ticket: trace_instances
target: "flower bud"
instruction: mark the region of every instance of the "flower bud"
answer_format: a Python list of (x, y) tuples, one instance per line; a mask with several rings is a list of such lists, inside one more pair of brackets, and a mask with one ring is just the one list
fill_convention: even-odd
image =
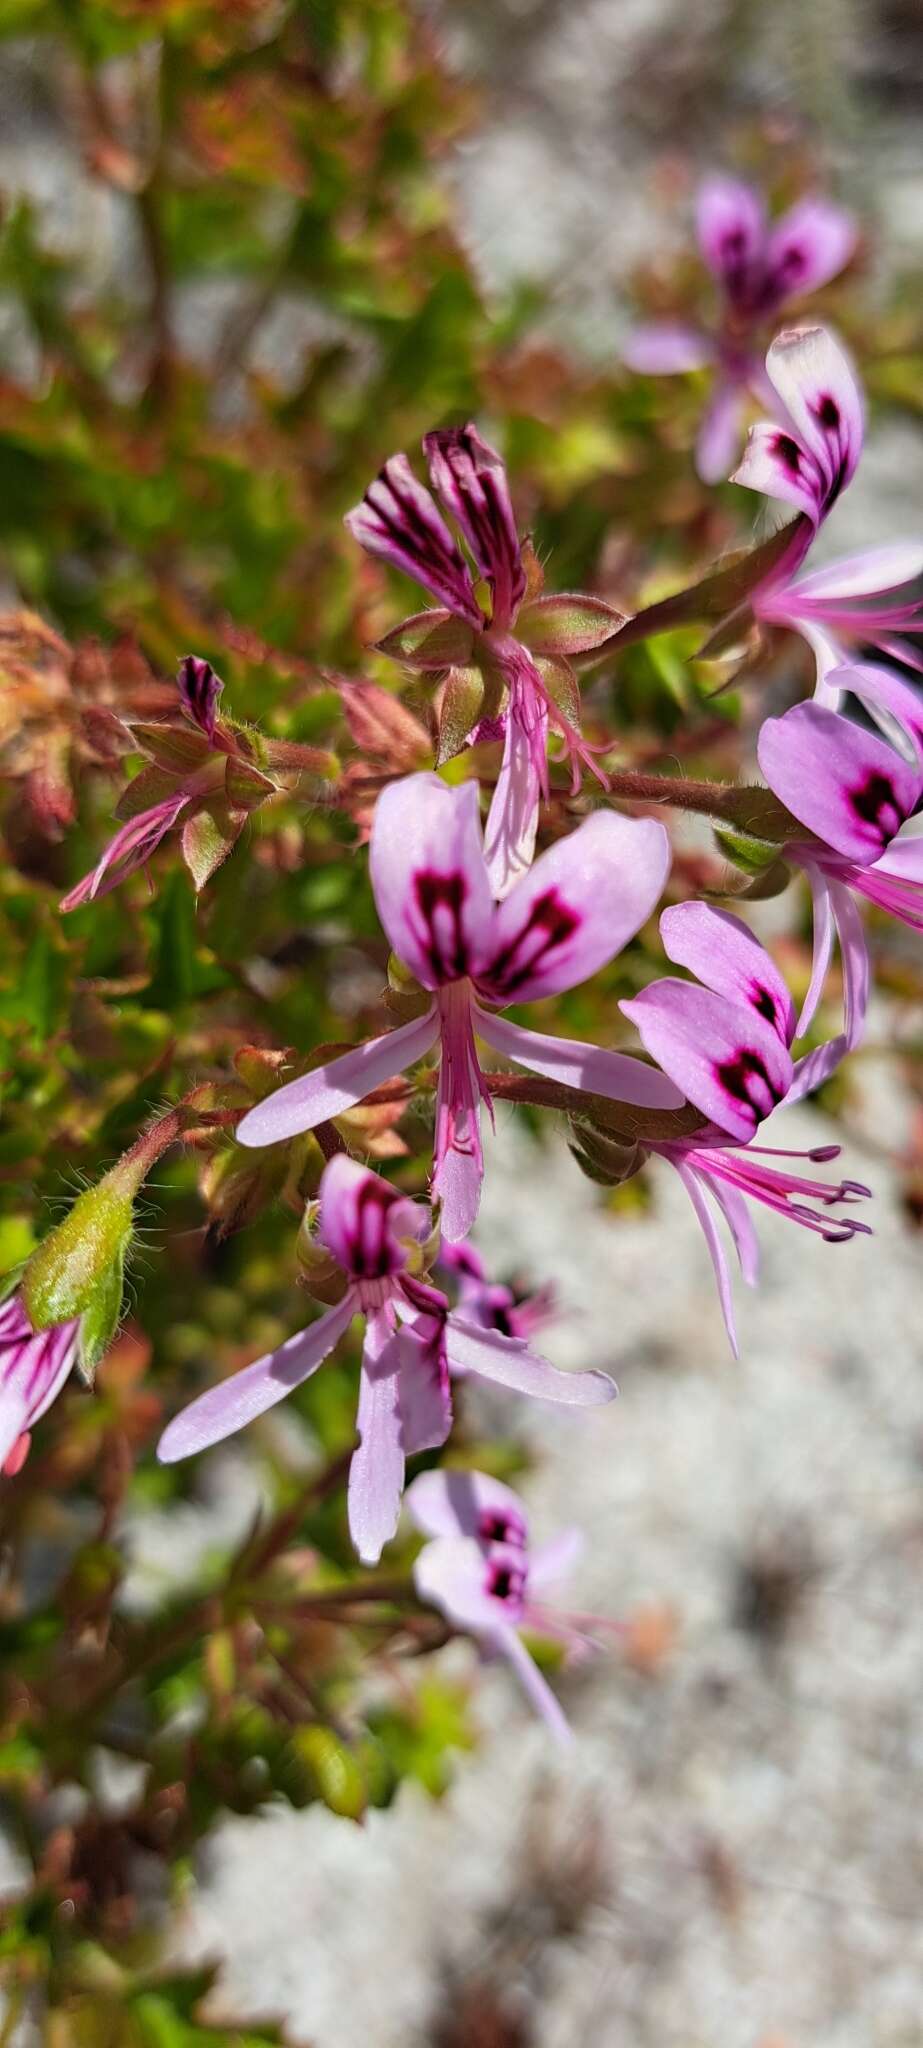
[(571, 1124), (570, 1151), (584, 1174), (598, 1184), (606, 1186), (621, 1185), (635, 1175), (644, 1163), (645, 1155), (644, 1148), (634, 1140), (604, 1133), (586, 1124)]
[(45, 1238), (30, 1259), (21, 1280), (22, 1303), (35, 1330), (43, 1330), (88, 1313), (91, 1322), (111, 1316), (114, 1296), (121, 1302), (121, 1281), (133, 1227), (133, 1200), (157, 1154), (143, 1140), (96, 1185), (81, 1194), (62, 1223)]

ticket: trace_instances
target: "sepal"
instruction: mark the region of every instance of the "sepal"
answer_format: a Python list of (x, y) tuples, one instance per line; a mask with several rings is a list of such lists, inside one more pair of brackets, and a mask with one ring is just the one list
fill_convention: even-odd
[(464, 666), (472, 659), (474, 629), (469, 623), (443, 608), (435, 608), (410, 616), (375, 643), (375, 650), (416, 670), (442, 670), (459, 665)]
[(626, 617), (599, 598), (580, 594), (562, 594), (541, 597), (523, 606), (516, 622), (517, 637), (536, 655), (578, 656), (592, 652), (603, 644), (626, 623)]

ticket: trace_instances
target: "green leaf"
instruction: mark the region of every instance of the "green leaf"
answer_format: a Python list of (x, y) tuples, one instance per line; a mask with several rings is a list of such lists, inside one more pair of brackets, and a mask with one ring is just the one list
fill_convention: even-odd
[(561, 655), (577, 655), (597, 649), (625, 624), (625, 616), (598, 598), (586, 595), (563, 594), (541, 597), (523, 607), (516, 621), (516, 634), (534, 654)]
[(44, 1045), (57, 1028), (62, 1018), (66, 997), (66, 961), (47, 931), (40, 931), (30, 942), (16, 985), (0, 994), (0, 1017), (29, 1026), (36, 1045)]
[(154, 912), (158, 926), (154, 973), (145, 995), (147, 1005), (169, 1011), (175, 1006), (226, 986), (229, 978), (198, 941), (195, 902), (183, 873), (177, 870), (168, 879)]

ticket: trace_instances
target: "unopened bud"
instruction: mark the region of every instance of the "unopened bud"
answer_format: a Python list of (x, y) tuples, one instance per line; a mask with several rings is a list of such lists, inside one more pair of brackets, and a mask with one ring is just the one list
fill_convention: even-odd
[(570, 1150), (584, 1174), (598, 1184), (609, 1186), (621, 1185), (635, 1175), (645, 1162), (645, 1150), (636, 1140), (603, 1133), (593, 1127), (582, 1123), (571, 1127)]

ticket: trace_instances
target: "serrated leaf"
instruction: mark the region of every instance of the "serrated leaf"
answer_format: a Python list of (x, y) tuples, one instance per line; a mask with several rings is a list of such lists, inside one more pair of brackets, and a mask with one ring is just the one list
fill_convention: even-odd
[(516, 624), (516, 634), (533, 654), (562, 655), (577, 655), (595, 650), (625, 623), (625, 616), (598, 598), (586, 595), (564, 594), (541, 597), (520, 609)]
[(416, 670), (438, 670), (458, 666), (465, 667), (471, 659), (474, 636), (474, 628), (445, 609), (428, 609), (406, 619), (376, 643), (376, 650)]
[(485, 681), (479, 668), (451, 668), (444, 686), (439, 707), (437, 765), (441, 765), (462, 750), (466, 744), (483, 711), (485, 692)]

